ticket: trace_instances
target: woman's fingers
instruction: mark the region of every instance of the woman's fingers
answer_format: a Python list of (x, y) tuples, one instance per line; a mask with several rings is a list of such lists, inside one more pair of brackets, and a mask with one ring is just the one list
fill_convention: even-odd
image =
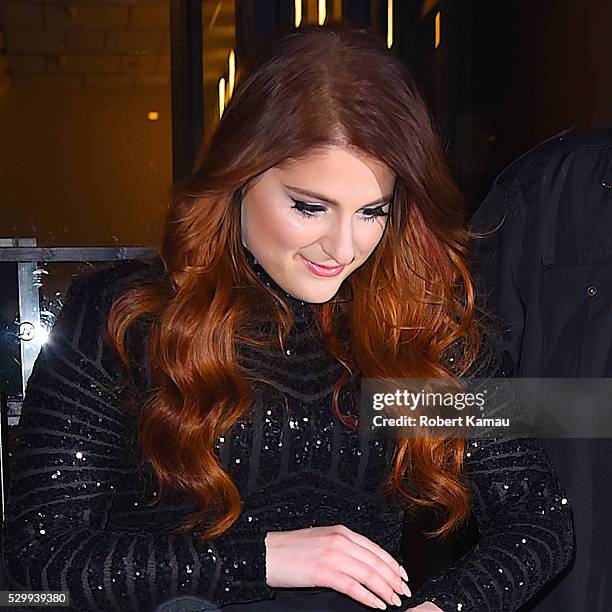
[(409, 588), (397, 572), (393, 569), (377, 555), (359, 544), (351, 541), (351, 547), (346, 551), (354, 560), (350, 574), (376, 593), (389, 603), (397, 605), (399, 602), (395, 593), (409, 595), (410, 593)]
[(397, 606), (401, 604), (401, 600), (398, 595), (398, 592), (404, 594), (401, 578), (398, 577), (394, 582), (389, 582), (386, 576), (381, 571), (379, 566), (375, 566), (369, 563), (347, 555), (346, 559), (342, 564), (344, 574), (355, 580), (360, 584), (364, 586), (366, 590), (373, 593), (387, 603), (391, 605)]
[[(354, 549), (354, 555), (362, 561), (376, 567), (381, 572), (392, 587), (397, 592), (410, 596), (411, 593), (409, 588), (402, 579), (402, 567), (388, 552), (368, 538), (351, 530), (343, 525), (339, 525), (340, 529), (339, 532), (344, 535), (360, 548)], [(378, 562), (379, 558), (383, 563)], [(371, 555), (376, 555), (377, 559)]]
[[(328, 536), (328, 547), (324, 555), (325, 560), (321, 568), (322, 572), (320, 579), (326, 582), (322, 585), (337, 589), (339, 580), (341, 584), (346, 582), (344, 575), (356, 581), (391, 605), (399, 605), (401, 601), (397, 594), (410, 594), (409, 590), (398, 573), (391, 567), (378, 555), (350, 538), (341, 529), (337, 529)], [(359, 588), (358, 591), (362, 597), (366, 596)]]
[(385, 603), (362, 585), (359, 581), (348, 575), (341, 572), (334, 572), (329, 575), (329, 579), (326, 586), (344, 594), (359, 602), (371, 607), (379, 609), (386, 609), (387, 607)]
[(269, 586), (282, 588), (318, 586), (334, 589), (372, 608), (385, 609), (385, 602), (393, 606), (401, 605), (400, 594), (410, 595), (410, 591), (402, 579), (400, 566), (391, 555), (374, 542), (342, 525), (309, 528), (283, 532), (269, 532), (266, 537), (266, 581)]
[(353, 531), (344, 525), (340, 525), (341, 528), (347, 532), (347, 536), (353, 541), (370, 550), (376, 554), (401, 576), (401, 566), (387, 551), (368, 538), (358, 533)]

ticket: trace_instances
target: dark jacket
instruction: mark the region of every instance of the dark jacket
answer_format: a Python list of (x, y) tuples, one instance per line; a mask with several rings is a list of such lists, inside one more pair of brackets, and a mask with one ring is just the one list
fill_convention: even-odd
[[(516, 375), (520, 377), (612, 377), (612, 129), (604, 130), (583, 137), (570, 128), (542, 143), (515, 161), (498, 176), (490, 193), (471, 219), (471, 228), (480, 232), (499, 226), (490, 236), (476, 241), (474, 268), (486, 297), (486, 307), (503, 321), (503, 346), (513, 357)], [(612, 495), (612, 472), (608, 468), (612, 453), (612, 439), (543, 439), (573, 505), (577, 539), (576, 558), (571, 570), (555, 582), (531, 609), (541, 611), (571, 610), (612, 611)]]

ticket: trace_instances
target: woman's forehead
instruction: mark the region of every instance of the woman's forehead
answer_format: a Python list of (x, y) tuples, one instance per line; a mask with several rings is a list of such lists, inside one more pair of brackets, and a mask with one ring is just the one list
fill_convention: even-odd
[(357, 176), (366, 178), (371, 174), (379, 180), (393, 181), (395, 174), (384, 162), (357, 150), (338, 147), (313, 150), (298, 159), (293, 158), (283, 161), (270, 170), (275, 170), (277, 178), (297, 177), (304, 180), (318, 182), (322, 176), (333, 179), (344, 174), (348, 176)]

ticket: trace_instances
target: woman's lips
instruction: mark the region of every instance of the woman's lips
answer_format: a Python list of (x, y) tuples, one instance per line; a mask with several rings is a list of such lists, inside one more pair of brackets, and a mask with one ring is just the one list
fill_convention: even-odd
[(328, 267), (319, 265), (301, 256), (304, 261), (306, 265), (311, 271), (319, 276), (327, 277), (331, 277), (336, 276), (341, 273), (344, 268), (344, 266), (333, 267), (333, 268)]

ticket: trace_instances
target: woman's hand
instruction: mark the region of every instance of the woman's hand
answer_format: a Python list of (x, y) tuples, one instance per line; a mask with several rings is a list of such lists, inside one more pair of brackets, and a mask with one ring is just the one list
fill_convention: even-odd
[(392, 556), (374, 542), (342, 525), (337, 525), (267, 533), (266, 540), (266, 581), (269, 586), (290, 588), (303, 587), (327, 587), (343, 593), (368, 606), (385, 609), (385, 605), (373, 592), (391, 605), (400, 605), (401, 601), (397, 594), (411, 595), (409, 588), (402, 579), (405, 571)]
[(443, 612), (439, 607), (431, 602), (425, 602), (420, 604), (415, 607), (407, 609), (407, 612)]

